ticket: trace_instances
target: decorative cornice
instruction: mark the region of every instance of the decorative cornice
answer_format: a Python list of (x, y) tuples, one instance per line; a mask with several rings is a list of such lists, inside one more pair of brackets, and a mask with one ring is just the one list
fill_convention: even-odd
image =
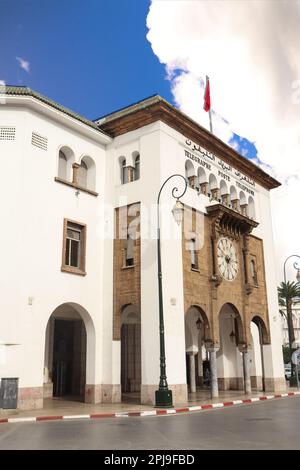
[(269, 190), (280, 186), (280, 183), (249, 160), (243, 157), (237, 152), (179, 110), (160, 97), (156, 96), (120, 111), (107, 116), (98, 121), (99, 127), (106, 132), (114, 137), (121, 135), (160, 120), (182, 134), (186, 138), (193, 140), (196, 144), (204, 147), (226, 162), (249, 176), (262, 186)]
[(258, 222), (257, 222), (230, 208), (222, 204), (213, 204), (206, 207), (207, 212), (208, 216), (213, 217), (213, 229), (217, 234), (221, 233), (225, 234), (234, 238), (238, 238), (244, 235), (249, 235), (253, 229), (258, 226)]

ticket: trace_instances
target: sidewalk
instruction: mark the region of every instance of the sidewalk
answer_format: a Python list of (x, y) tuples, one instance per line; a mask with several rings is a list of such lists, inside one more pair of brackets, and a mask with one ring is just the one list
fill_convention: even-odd
[(15, 422), (38, 421), (69, 419), (87, 419), (102, 418), (161, 415), (198, 411), (237, 405), (248, 404), (269, 399), (275, 399), (288, 397), (299, 396), (300, 392), (295, 388), (289, 388), (286, 393), (278, 394), (258, 392), (254, 392), (247, 396), (239, 391), (220, 391), (218, 398), (210, 399), (210, 392), (201, 390), (193, 394), (189, 394), (189, 399), (188, 403), (182, 404), (183, 403), (174, 404), (174, 408), (170, 409), (158, 409), (149, 405), (141, 405), (137, 403), (97, 404), (95, 405), (82, 403), (77, 401), (65, 400), (58, 398), (44, 400), (44, 409), (23, 411), (21, 410), (6, 410), (0, 409), (0, 423)]

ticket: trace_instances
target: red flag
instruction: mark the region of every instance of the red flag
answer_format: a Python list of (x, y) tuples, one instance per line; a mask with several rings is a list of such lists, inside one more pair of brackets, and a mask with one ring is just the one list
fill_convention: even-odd
[(204, 95), (204, 109), (207, 113), (209, 111), (211, 106), (210, 93), (210, 88), (209, 79), (207, 76), (206, 81), (206, 85)]

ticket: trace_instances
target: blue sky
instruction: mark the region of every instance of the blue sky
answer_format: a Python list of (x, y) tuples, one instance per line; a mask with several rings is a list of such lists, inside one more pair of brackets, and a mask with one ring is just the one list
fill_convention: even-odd
[[(26, 85), (90, 118), (95, 118), (156, 93), (163, 95), (168, 101), (172, 101), (169, 84), (165, 77), (164, 67), (153, 53), (147, 38), (146, 20), (150, 0), (62, 0), (0, 0), (0, 41), (2, 45), (0, 60), (0, 79), (9, 84)], [(21, 68), (15, 57), (20, 57), (30, 62), (30, 74)]]
[[(6, 84), (27, 86), (91, 119), (95, 119), (103, 115), (157, 93), (174, 104), (169, 82), (166, 78), (164, 65), (159, 62), (146, 38), (147, 31), (146, 20), (151, 0), (73, 0), (0, 0), (0, 44), (2, 45), (0, 59), (0, 80), (4, 80)], [(256, 156), (256, 148), (246, 140), (235, 136), (234, 140), (238, 143), (239, 149), (247, 152), (248, 159)], [(20, 64), (16, 57), (22, 58), (29, 63), (29, 74)]]

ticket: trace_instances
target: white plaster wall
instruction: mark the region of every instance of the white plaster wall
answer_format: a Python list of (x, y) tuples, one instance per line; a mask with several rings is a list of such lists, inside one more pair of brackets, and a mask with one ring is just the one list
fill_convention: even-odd
[(284, 378), (284, 372), (282, 350), (282, 339), (281, 324), (278, 304), (277, 291), (278, 280), (276, 275), (277, 271), (273, 238), (272, 219), (271, 214), (269, 192), (263, 188), (259, 187), (258, 209), (260, 216), (260, 224), (255, 230), (254, 234), (263, 239), (264, 247), (265, 271), (267, 292), (269, 316), (271, 340), (271, 346), (264, 346), (264, 354), (265, 376), (268, 377)]
[[(96, 339), (96, 357), (93, 362), (94, 366), (88, 372), (87, 383), (101, 383), (101, 354), (102, 332), (101, 323), (105, 305), (103, 279), (104, 266), (101, 262), (103, 255), (103, 243), (98, 234), (97, 206), (103, 197), (105, 166), (105, 153), (104, 146), (47, 118), (27, 109), (13, 108), (0, 106), (0, 125), (11, 125), (16, 127), (16, 140), (11, 142), (0, 141), (0, 150), (2, 171), (5, 176), (0, 187), (0, 193), (2, 204), (2, 218), (6, 230), (1, 230), (2, 261), (1, 290), (0, 305), (1, 341), (8, 343), (17, 343), (17, 346), (6, 347), (7, 351), (5, 364), (0, 364), (0, 376), (20, 376), (20, 387), (42, 386), (43, 373), (46, 325), (53, 310), (64, 302), (74, 302), (84, 307), (91, 317), (95, 327), (99, 333)], [(96, 165), (96, 190), (100, 192), (98, 198), (82, 192), (76, 197), (74, 189), (55, 182), (54, 178), (57, 174), (58, 149), (62, 145), (66, 145), (73, 149), (77, 162), (83, 154), (93, 157)], [(87, 224), (86, 277), (61, 272), (63, 221), (65, 217)], [(32, 130), (48, 138), (48, 149), (45, 151), (31, 145), (31, 136)], [(32, 297), (32, 305), (29, 305), (29, 297)]]

